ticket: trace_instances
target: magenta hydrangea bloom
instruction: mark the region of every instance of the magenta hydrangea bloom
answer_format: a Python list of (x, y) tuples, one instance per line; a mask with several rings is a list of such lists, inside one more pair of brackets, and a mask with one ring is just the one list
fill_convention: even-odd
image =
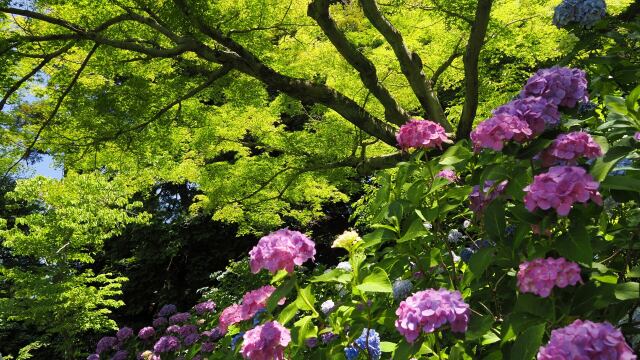
[(155, 336), (155, 329), (152, 327), (144, 327), (140, 329), (138, 333), (138, 338), (143, 339), (141, 340), (146, 340), (154, 336)]
[[(273, 293), (277, 289), (269, 284), (258, 289), (248, 292), (243, 296), (241, 308), (240, 310), (242, 319), (247, 320), (251, 318), (259, 311), (265, 308), (268, 299)], [(280, 305), (284, 304), (285, 300), (284, 298), (279, 301)]]
[(154, 345), (154, 353), (160, 353), (169, 352), (178, 350), (180, 347), (180, 343), (179, 339), (173, 336), (162, 336)]
[(437, 177), (446, 179), (450, 181), (451, 182), (455, 182), (459, 180), (459, 178), (455, 171), (451, 169), (443, 169), (435, 176)]
[(427, 120), (413, 119), (400, 127), (399, 131), (396, 135), (396, 139), (400, 147), (404, 150), (411, 148), (432, 148), (436, 147), (441, 149), (443, 143), (450, 142), (443, 127), (437, 123)]
[(572, 108), (575, 107), (578, 101), (585, 102), (589, 101), (587, 89), (587, 83), (586, 74), (583, 70), (563, 67), (553, 67), (551, 68), (538, 70), (533, 76), (529, 78), (521, 93), (521, 97), (525, 98), (530, 96), (541, 97), (556, 105)]
[(234, 304), (224, 309), (220, 315), (218, 327), (222, 333), (227, 333), (228, 327), (241, 321), (243, 321), (241, 306), (237, 304)]
[(520, 292), (525, 293), (532, 293), (541, 297), (548, 297), (554, 287), (563, 288), (570, 285), (573, 286), (582, 282), (579, 265), (573, 262), (568, 261), (562, 257), (556, 259), (552, 258), (542, 259), (537, 259), (520, 264), (517, 276), (517, 282)]
[(514, 116), (526, 122), (533, 133), (534, 137), (544, 132), (546, 126), (556, 126), (560, 121), (560, 113), (558, 110), (557, 105), (541, 97), (527, 97), (520, 99), (516, 99), (500, 107), (493, 111), (493, 115), (506, 114)]
[(245, 359), (256, 360), (284, 360), (284, 350), (291, 340), (290, 331), (276, 321), (271, 321), (247, 331), (243, 336), (243, 343), (240, 352)]
[(638, 133), (637, 131), (634, 135), (634, 138), (635, 140), (640, 142), (640, 130)]
[(489, 148), (497, 151), (501, 151), (507, 141), (523, 142), (533, 137), (533, 132), (526, 121), (522, 120), (518, 116), (509, 114), (504, 112), (501, 112), (482, 122), (471, 132), (470, 137), (473, 143), (475, 152), (483, 148)]
[(294, 266), (302, 264), (309, 259), (313, 260), (316, 252), (315, 247), (315, 243), (305, 235), (297, 231), (293, 231), (285, 228), (269, 234), (261, 238), (256, 246), (249, 252), (250, 258), (250, 265), (252, 273), (256, 273), (261, 269), (266, 269), (273, 273), (283, 269), (290, 273), (293, 272)]
[(541, 153), (540, 158), (544, 167), (558, 164), (569, 165), (574, 165), (579, 158), (583, 157), (589, 159), (594, 159), (603, 155), (600, 145), (586, 132), (578, 131), (565, 134), (561, 134), (554, 140), (550, 146)]
[(476, 213), (482, 212), (487, 205), (492, 201), (503, 193), (509, 181), (505, 180), (495, 185), (495, 181), (491, 180), (486, 180), (483, 189), (481, 190), (479, 185), (475, 185), (472, 189), (472, 191), (469, 196), (470, 203), (469, 208)]
[(537, 360), (571, 360), (575, 359), (604, 360), (633, 360), (637, 359), (632, 350), (626, 342), (622, 333), (608, 322), (596, 323), (587, 320), (585, 321), (578, 319), (571, 324), (563, 328), (553, 330), (549, 341), (546, 346), (540, 348), (537, 356)]
[(216, 306), (214, 302), (210, 300), (207, 300), (207, 301), (196, 304), (194, 307), (195, 310), (198, 315), (202, 315), (206, 313), (210, 313), (214, 312)]
[(409, 342), (413, 342), (417, 339), (421, 332), (430, 333), (447, 323), (450, 324), (451, 330), (455, 332), (465, 332), (467, 328), (470, 315), (470, 310), (469, 305), (464, 302), (459, 291), (427, 289), (416, 293), (401, 302), (399, 307), (396, 312), (398, 318), (395, 323), (396, 328)]
[(532, 212), (539, 208), (543, 210), (554, 208), (560, 216), (564, 216), (568, 215), (573, 204), (577, 202), (582, 203), (586, 203), (589, 199), (602, 206), (602, 198), (597, 190), (599, 185), (585, 169), (575, 166), (556, 166), (551, 168), (545, 173), (534, 176), (533, 183), (524, 188), (526, 194), (524, 198), (525, 207)]

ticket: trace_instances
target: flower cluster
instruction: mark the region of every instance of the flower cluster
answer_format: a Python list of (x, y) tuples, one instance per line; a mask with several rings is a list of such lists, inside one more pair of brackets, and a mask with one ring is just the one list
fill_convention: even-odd
[(247, 331), (243, 336), (243, 343), (240, 352), (245, 359), (258, 360), (284, 360), (284, 350), (291, 340), (290, 331), (276, 321), (271, 321)]
[(580, 274), (580, 267), (576, 263), (568, 261), (563, 258), (549, 258), (545, 259), (538, 259), (520, 264), (517, 276), (517, 282), (521, 293), (532, 293), (542, 297), (548, 297), (554, 286), (561, 288), (571, 285), (572, 286), (582, 282)]
[(474, 146), (474, 150), (478, 151), (482, 148), (489, 148), (498, 151), (502, 150), (506, 142), (513, 140), (517, 142), (523, 142), (532, 138), (533, 133), (527, 122), (519, 118), (518, 116), (505, 113), (499, 113), (482, 122), (471, 132), (470, 136)]
[(480, 212), (492, 201), (503, 193), (509, 181), (505, 180), (495, 185), (495, 181), (488, 180), (484, 182), (484, 186), (481, 190), (479, 185), (474, 186), (469, 196), (470, 205), (470, 209), (476, 213)]
[(512, 101), (505, 105), (499, 107), (492, 113), (495, 115), (502, 114), (506, 114), (514, 116), (521, 120), (525, 121), (535, 136), (542, 134), (547, 126), (556, 126), (560, 121), (560, 114), (556, 105), (545, 98), (539, 97), (527, 97), (525, 98), (519, 98)]
[[(224, 309), (219, 317), (218, 328), (222, 333), (227, 333), (228, 327), (234, 324), (251, 319), (253, 317), (259, 312), (266, 308), (267, 301), (276, 289), (276, 288), (270, 285), (267, 285), (255, 290), (247, 292), (243, 297), (241, 305), (239, 304), (233, 304)], [(284, 304), (285, 299), (281, 299), (279, 302), (280, 305)]]
[(587, 81), (585, 72), (579, 69), (562, 67), (551, 67), (553, 68), (539, 70), (532, 76), (528, 80), (521, 92), (521, 97), (527, 97), (531, 96), (544, 98), (549, 102), (556, 105), (571, 108), (575, 107), (579, 101), (588, 102)]
[(343, 248), (349, 251), (354, 248), (358, 244), (363, 242), (359, 235), (356, 231), (346, 231), (337, 237), (332, 244), (332, 248)]
[(354, 344), (347, 347), (344, 350), (347, 360), (352, 360), (357, 359), (360, 351), (364, 351), (368, 359), (378, 360), (381, 356), (380, 341), (380, 337), (378, 333), (373, 329), (365, 328), (360, 336), (354, 342)]
[(309, 259), (313, 259), (316, 252), (315, 247), (315, 243), (305, 235), (297, 231), (293, 231), (288, 229), (282, 229), (261, 238), (256, 246), (249, 252), (250, 258), (250, 265), (252, 273), (256, 273), (261, 269), (266, 269), (275, 274), (278, 270), (285, 270), (290, 273), (292, 273), (295, 265), (300, 265)]
[(553, 24), (560, 28), (564, 27), (570, 24), (575, 23), (584, 28), (590, 28), (594, 25), (606, 15), (606, 4), (604, 0), (565, 0), (555, 8), (553, 20)]
[(392, 288), (393, 295), (394, 299), (398, 300), (404, 299), (409, 296), (413, 287), (412, 282), (409, 280), (398, 279), (393, 283)]
[(449, 322), (452, 332), (465, 332), (466, 330), (470, 315), (469, 305), (464, 302), (460, 293), (456, 291), (428, 289), (414, 294), (401, 303), (396, 312), (398, 318), (395, 323), (396, 328), (409, 342), (413, 342), (417, 339), (421, 331), (429, 333)]
[(560, 217), (568, 215), (574, 203), (585, 203), (590, 199), (600, 205), (602, 205), (602, 199), (598, 191), (599, 183), (595, 181), (583, 168), (575, 166), (557, 166), (549, 168), (548, 172), (534, 176), (533, 183), (524, 188), (526, 194), (524, 198), (525, 207), (532, 212), (539, 208), (543, 210), (554, 208)]
[(443, 169), (435, 176), (437, 177), (446, 179), (451, 182), (455, 182), (459, 180), (459, 178), (455, 171), (451, 169)]
[(561, 134), (554, 140), (550, 146), (541, 153), (540, 158), (542, 162), (542, 166), (546, 167), (559, 164), (564, 165), (574, 165), (578, 159), (583, 157), (589, 159), (594, 159), (603, 155), (601, 148), (588, 133), (580, 131)]
[(399, 131), (396, 135), (396, 139), (401, 149), (406, 150), (410, 148), (432, 148), (437, 147), (441, 149), (443, 143), (450, 142), (443, 127), (437, 123), (427, 120), (413, 119), (400, 127)]
[(571, 324), (563, 328), (553, 330), (548, 344), (540, 349), (537, 356), (537, 360), (558, 360), (587, 359), (606, 360), (610, 359), (623, 360), (635, 360), (637, 357), (633, 354), (632, 350), (626, 342), (622, 333), (608, 322), (596, 323), (587, 320), (585, 321), (577, 319)]

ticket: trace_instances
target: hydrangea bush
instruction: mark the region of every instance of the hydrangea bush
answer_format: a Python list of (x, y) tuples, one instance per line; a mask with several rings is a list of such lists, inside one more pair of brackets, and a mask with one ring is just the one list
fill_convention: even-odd
[(136, 330), (125, 327), (99, 341), (90, 359), (307, 359), (636, 359), (630, 335), (638, 333), (640, 222), (639, 111), (640, 86), (625, 98), (606, 97), (607, 121), (592, 127), (593, 118), (576, 111), (580, 104), (588, 101), (586, 72), (578, 69), (556, 67), (537, 71), (523, 86), (519, 98), (498, 108), (474, 129), (470, 139), (461, 139), (444, 150), (450, 139), (440, 126), (427, 120), (412, 120), (398, 130), (398, 146), (409, 155), (409, 161), (399, 164), (393, 176), (388, 173), (378, 176), (379, 190), (366, 204), (367, 231), (348, 231), (336, 238), (332, 246), (342, 252), (341, 262), (326, 271), (313, 263), (317, 248), (312, 236), (292, 229), (282, 229), (262, 237), (249, 253), (250, 272), (270, 279), (220, 310), (212, 301), (202, 302), (186, 313), (169, 304), (161, 308), (151, 325)]

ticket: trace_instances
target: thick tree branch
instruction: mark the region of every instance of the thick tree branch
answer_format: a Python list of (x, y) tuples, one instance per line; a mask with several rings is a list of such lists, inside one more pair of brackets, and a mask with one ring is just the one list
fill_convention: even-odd
[(425, 76), (421, 59), (415, 52), (411, 52), (406, 46), (402, 36), (394, 26), (383, 16), (374, 0), (360, 0), (365, 15), (372, 24), (383, 36), (392, 48), (400, 64), (400, 68), (407, 79), (413, 91), (430, 118), (439, 123), (449, 132), (453, 129), (451, 125), (447, 120), (441, 105), (434, 91), (430, 82)]
[(48, 117), (39, 128), (30, 144), (26, 148), (22, 156), (11, 165), (5, 172), (4, 177), (7, 177), (10, 172), (24, 159), (26, 159), (33, 150), (33, 149), (45, 128), (49, 126), (57, 114), (64, 100), (75, 85), (93, 55), (99, 46), (99, 44), (95, 44), (88, 53), (79, 68), (70, 82), (58, 99), (54, 108)]
[(472, 26), (469, 39), (463, 59), (465, 74), (465, 100), (461, 117), (456, 134), (457, 139), (467, 138), (470, 134), (472, 125), (477, 111), (479, 94), (479, 82), (478, 67), (480, 52), (483, 46), (490, 17), (490, 13), (492, 5), (492, 0), (478, 0), (478, 4), (476, 9), (475, 20)]
[(308, 15), (315, 20), (334, 46), (353, 68), (357, 70), (363, 83), (380, 102), (385, 107), (385, 118), (391, 122), (400, 125), (405, 123), (411, 118), (401, 107), (386, 88), (381, 84), (378, 78), (376, 69), (374, 64), (356, 48), (338, 28), (331, 16), (329, 10), (330, 0), (313, 0), (308, 7)]
[(231, 51), (214, 50), (201, 43), (196, 46), (195, 51), (199, 56), (206, 60), (230, 66), (261, 81), (266, 84), (296, 99), (324, 105), (334, 110), (347, 120), (370, 135), (379, 139), (392, 146), (396, 146), (395, 129), (386, 123), (376, 118), (361, 107), (353, 100), (325, 85), (312, 82), (308, 80), (290, 77), (279, 73), (260, 61), (257, 57), (232, 39), (224, 35), (219, 29), (213, 28), (204, 23), (198, 16), (192, 13), (185, 0), (174, 0), (174, 2), (187, 18), (194, 23), (201, 32)]

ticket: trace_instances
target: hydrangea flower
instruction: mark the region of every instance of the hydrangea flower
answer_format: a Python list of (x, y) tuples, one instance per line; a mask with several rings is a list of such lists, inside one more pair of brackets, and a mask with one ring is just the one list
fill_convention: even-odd
[(315, 247), (315, 243), (303, 234), (297, 231), (293, 231), (285, 228), (269, 234), (260, 239), (257, 245), (249, 252), (250, 258), (250, 265), (252, 273), (256, 273), (261, 269), (266, 269), (275, 274), (278, 270), (285, 270), (290, 273), (293, 271), (295, 265), (300, 265), (309, 259), (313, 259), (316, 252)]
[(598, 191), (599, 183), (595, 181), (583, 168), (575, 166), (556, 166), (550, 168), (547, 173), (539, 174), (534, 177), (533, 183), (524, 188), (526, 194), (524, 198), (525, 207), (532, 212), (539, 208), (543, 210), (554, 208), (560, 216), (564, 216), (568, 215), (573, 204), (577, 202), (581, 203), (585, 203), (590, 199), (600, 205), (602, 205), (602, 199)]
[(256, 327), (246, 332), (243, 337), (243, 344), (240, 352), (245, 359), (258, 360), (284, 360), (284, 350), (291, 340), (290, 331), (276, 321), (272, 321)]
[[(242, 319), (247, 320), (254, 316), (259, 310), (265, 309), (267, 301), (276, 289), (275, 286), (267, 285), (252, 291), (247, 292), (243, 297), (241, 306), (240, 310)], [(280, 305), (284, 304), (285, 300), (284, 298), (279, 301)]]
[(184, 325), (180, 327), (179, 328), (177, 332), (177, 333), (183, 337), (185, 337), (187, 336), (198, 332), (198, 330), (197, 326), (193, 325)]
[(450, 230), (447, 236), (447, 240), (452, 243), (456, 243), (460, 241), (464, 236), (460, 231), (456, 229), (451, 229), (453, 230)]
[(537, 356), (537, 360), (561, 360), (580, 359), (607, 360), (611, 359), (622, 360), (635, 360), (637, 357), (626, 342), (622, 333), (608, 322), (598, 323), (578, 319), (571, 324), (563, 328), (553, 330), (549, 341), (546, 346), (541, 347)]
[(206, 313), (210, 313), (214, 312), (216, 306), (214, 302), (210, 300), (207, 300), (207, 301), (199, 303), (194, 306), (194, 309), (198, 315), (202, 315)]
[(371, 359), (376, 360), (380, 359), (381, 355), (380, 344), (380, 337), (378, 333), (373, 329), (364, 328), (361, 336), (354, 341), (354, 344), (344, 349), (345, 355), (349, 360), (356, 359), (360, 351), (362, 351), (369, 356), (367, 358)]
[(493, 115), (506, 114), (516, 117), (526, 122), (533, 133), (532, 135), (535, 136), (542, 134), (546, 127), (551, 127), (557, 125), (560, 121), (560, 113), (556, 105), (543, 97), (531, 97), (519, 98), (499, 107), (493, 111)]
[(154, 345), (154, 353), (161, 353), (175, 351), (180, 348), (180, 343), (179, 339), (173, 336), (162, 336)]
[(447, 323), (451, 325), (451, 330), (455, 332), (465, 332), (467, 328), (470, 315), (469, 305), (464, 302), (459, 291), (450, 291), (446, 289), (428, 289), (414, 294), (401, 303), (396, 312), (398, 318), (395, 323), (396, 329), (405, 337), (408, 342), (413, 342), (417, 339), (421, 332), (430, 333)]
[(183, 323), (189, 320), (189, 319), (191, 315), (187, 312), (182, 312), (184, 313), (179, 313), (172, 315), (169, 319), (169, 323), (172, 324), (176, 324)]
[(579, 114), (583, 114), (591, 112), (597, 108), (597, 104), (593, 102), (589, 101), (590, 102), (580, 102), (578, 105), (578, 112)]
[(582, 131), (570, 132), (572, 133), (561, 134), (551, 143), (552, 144), (539, 155), (542, 162), (542, 166), (546, 167), (559, 164), (566, 165), (575, 165), (578, 159), (583, 157), (589, 159), (594, 159), (603, 155), (600, 145), (587, 133)]
[(331, 300), (327, 300), (321, 304), (321, 310), (324, 314), (328, 314), (332, 311), (333, 311), (335, 307), (335, 303)]
[(353, 270), (351, 265), (348, 261), (345, 261), (341, 262), (336, 265), (336, 269), (338, 269), (342, 270), (346, 272), (352, 272), (352, 270)]
[(474, 186), (470, 195), (469, 194), (470, 205), (470, 209), (476, 213), (482, 212), (483, 209), (492, 201), (503, 193), (509, 181), (505, 180), (496, 185), (494, 180), (486, 180), (483, 189), (481, 190), (479, 185)]
[(201, 346), (200, 351), (204, 353), (212, 353), (215, 348), (215, 344), (211, 342), (203, 342)]
[(465, 229), (470, 227), (471, 225), (471, 221), (467, 220), (464, 220), (463, 225), (463, 226)]
[(167, 318), (163, 317), (158, 317), (153, 320), (152, 325), (155, 328), (157, 328), (165, 326), (168, 322)]
[(171, 304), (166, 304), (160, 309), (157, 315), (159, 317), (166, 317), (171, 315), (177, 312), (177, 308), (175, 305)]
[(502, 150), (505, 143), (511, 140), (522, 143), (532, 138), (533, 132), (526, 121), (522, 120), (517, 116), (502, 112), (494, 115), (494, 116), (478, 124), (476, 128), (471, 132), (470, 137), (473, 143), (475, 151), (479, 151), (483, 148), (489, 148), (498, 151)]
[(226, 308), (222, 311), (219, 318), (219, 322), (218, 326), (221, 332), (226, 333), (228, 329), (228, 327), (241, 321), (243, 321), (241, 310), (241, 306), (237, 304), (233, 304)]
[(141, 340), (146, 340), (154, 336), (155, 336), (155, 329), (152, 327), (144, 327), (140, 329), (138, 333), (138, 338), (143, 339)]
[(87, 360), (100, 360), (100, 355), (98, 354), (92, 354), (87, 357)]
[(450, 181), (451, 182), (455, 182), (459, 180), (459, 178), (454, 170), (450, 169), (443, 169), (435, 176), (437, 177), (446, 179)]
[(640, 142), (640, 130), (638, 133), (637, 131), (634, 135), (634, 138), (635, 140)]
[(406, 150), (410, 148), (432, 148), (436, 147), (441, 149), (443, 143), (450, 142), (443, 127), (437, 123), (427, 120), (413, 119), (400, 127), (399, 131), (396, 135), (396, 139), (401, 149)]
[(460, 258), (466, 263), (468, 263), (471, 257), (474, 253), (475, 252), (473, 249), (466, 247), (468, 248), (464, 248), (460, 253)]
[(580, 267), (576, 263), (568, 261), (563, 258), (548, 258), (544, 259), (538, 259), (520, 264), (517, 276), (517, 281), (520, 292), (525, 293), (532, 293), (542, 297), (548, 297), (554, 286), (561, 288), (571, 285), (572, 286), (582, 282), (580, 274)]
[(312, 337), (305, 340), (305, 345), (309, 348), (315, 348), (318, 344), (318, 340), (316, 337)]
[(127, 360), (129, 355), (127, 351), (125, 350), (120, 350), (116, 352), (111, 359), (112, 360)]
[(356, 231), (346, 231), (335, 239), (332, 245), (332, 248), (343, 248), (349, 251), (358, 244), (362, 242), (362, 240), (359, 235)]
[(119, 341), (122, 342), (133, 336), (133, 329), (132, 329), (128, 327), (122, 327), (117, 331), (116, 336)]
[(404, 299), (408, 296), (409, 296), (412, 290), (413, 286), (410, 280), (406, 280), (398, 279), (393, 283), (392, 288), (393, 295), (394, 299), (399, 300)]
[(184, 337), (184, 344), (187, 346), (193, 345), (195, 343), (199, 340), (200, 336), (200, 335), (196, 333), (192, 333), (187, 335)]
[(604, 0), (565, 0), (555, 8), (553, 20), (553, 24), (560, 28), (564, 27), (570, 24), (575, 23), (584, 28), (590, 28), (594, 25), (606, 15), (606, 4)]
[(585, 102), (589, 101), (588, 97), (586, 73), (582, 70), (563, 67), (553, 67), (551, 68), (538, 70), (533, 76), (529, 78), (521, 93), (522, 98), (530, 96), (541, 97), (556, 105), (571, 108), (575, 107), (579, 101)]
[(617, 162), (613, 169), (614, 170), (609, 173), (609, 175), (616, 176), (625, 175), (626, 171), (622, 169), (628, 167), (632, 165), (632, 160), (628, 158), (624, 158)]
[(109, 336), (106, 337), (102, 337), (98, 342), (96, 346), (96, 353), (99, 354), (110, 350), (115, 349), (116, 346), (119, 340), (115, 337)]
[(338, 338), (338, 335), (330, 331), (328, 332), (322, 333), (320, 336), (320, 338), (323, 344), (327, 344)]

